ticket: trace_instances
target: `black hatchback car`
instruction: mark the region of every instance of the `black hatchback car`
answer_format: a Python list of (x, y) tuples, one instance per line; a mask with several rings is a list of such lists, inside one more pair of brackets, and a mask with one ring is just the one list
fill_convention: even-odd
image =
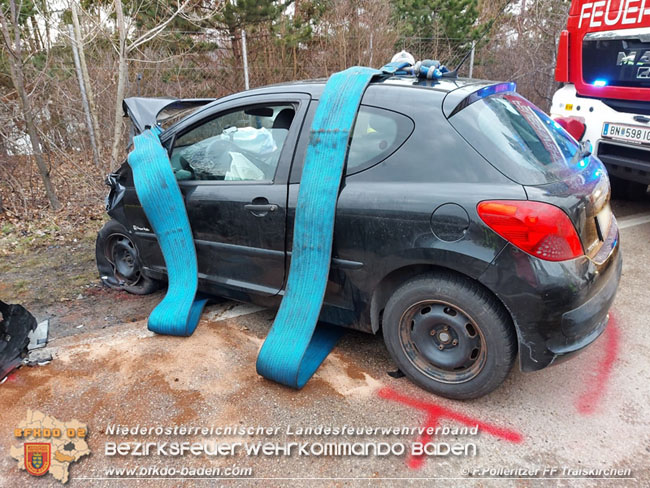
[[(321, 320), (371, 333), (382, 331), (388, 350), (400, 369), (413, 381), (433, 393), (457, 399), (475, 398), (494, 390), (506, 378), (518, 354), (522, 371), (538, 370), (567, 357), (593, 342), (605, 329), (622, 270), (617, 224), (609, 206), (610, 186), (603, 164), (538, 108), (516, 93), (514, 84), (455, 79), (428, 81), (394, 75), (369, 85), (358, 112), (337, 207), (332, 263)], [(215, 100), (126, 99), (124, 107), (138, 132), (156, 123), (163, 109), (192, 107), (196, 110), (161, 133), (185, 201), (198, 255), (199, 289), (205, 293), (269, 307), (279, 306), (289, 269), (295, 208), (311, 122), (325, 83), (324, 79), (254, 89)], [(139, 203), (128, 163), (108, 177), (107, 211), (112, 218), (97, 236), (97, 264), (105, 284), (140, 294), (151, 292), (166, 278), (165, 263), (154, 233)]]

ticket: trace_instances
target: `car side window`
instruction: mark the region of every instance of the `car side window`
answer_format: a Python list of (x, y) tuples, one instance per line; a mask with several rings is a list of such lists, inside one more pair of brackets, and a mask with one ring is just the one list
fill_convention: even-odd
[(182, 134), (175, 139), (170, 159), (177, 180), (273, 181), (280, 155), (296, 112), (295, 105), (289, 104), (275, 104), (258, 104), (236, 109), (220, 114)]
[(359, 110), (353, 131), (347, 161), (347, 175), (353, 174), (370, 167), (385, 159), (391, 154), (406, 140), (413, 130), (413, 123), (410, 118), (392, 111), (368, 106), (361, 106)]
[[(356, 174), (381, 162), (394, 153), (409, 137), (413, 131), (414, 124), (411, 118), (394, 111), (370, 106), (360, 105), (352, 135), (347, 161), (347, 168), (346, 175)], [(299, 183), (309, 141), (309, 137), (303, 134), (296, 149), (290, 182)], [(318, 104), (312, 102), (305, 118), (305, 126), (311, 125)]]

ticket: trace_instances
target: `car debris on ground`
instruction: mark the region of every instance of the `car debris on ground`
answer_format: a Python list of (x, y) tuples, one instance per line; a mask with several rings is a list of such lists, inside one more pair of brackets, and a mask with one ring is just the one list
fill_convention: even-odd
[(35, 317), (20, 304), (10, 304), (0, 301), (0, 381), (4, 382), (9, 373), (24, 364), (32, 365), (45, 364), (53, 359), (51, 354), (37, 350), (45, 347), (48, 341), (49, 327), (49, 320), (38, 323)]

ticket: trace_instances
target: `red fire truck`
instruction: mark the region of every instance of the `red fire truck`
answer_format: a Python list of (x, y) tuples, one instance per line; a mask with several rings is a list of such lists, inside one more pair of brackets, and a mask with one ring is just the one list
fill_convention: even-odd
[(567, 28), (560, 35), (555, 78), (564, 85), (554, 94), (551, 111), (552, 117), (569, 131), (577, 140), (589, 139), (593, 146), (593, 151), (607, 167), (615, 193), (629, 197), (639, 197), (645, 194), (650, 180), (650, 0), (572, 0)]

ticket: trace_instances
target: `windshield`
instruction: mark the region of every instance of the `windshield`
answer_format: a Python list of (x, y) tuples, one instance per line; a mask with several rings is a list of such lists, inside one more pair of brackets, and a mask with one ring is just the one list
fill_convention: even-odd
[(650, 27), (647, 34), (622, 38), (612, 35), (613, 38), (602, 38), (607, 32), (600, 35), (588, 34), (583, 41), (582, 52), (582, 73), (584, 82), (598, 86), (622, 86), (627, 87), (650, 88)]
[(521, 184), (528, 185), (536, 185), (564, 179), (585, 166), (587, 162), (582, 159), (572, 164), (571, 159), (579, 149), (578, 143), (558, 124), (547, 116), (543, 111), (519, 95), (511, 93), (493, 95), (479, 100), (469, 105), (450, 118), (452, 124), (468, 142), (492, 164), (508, 177)]

